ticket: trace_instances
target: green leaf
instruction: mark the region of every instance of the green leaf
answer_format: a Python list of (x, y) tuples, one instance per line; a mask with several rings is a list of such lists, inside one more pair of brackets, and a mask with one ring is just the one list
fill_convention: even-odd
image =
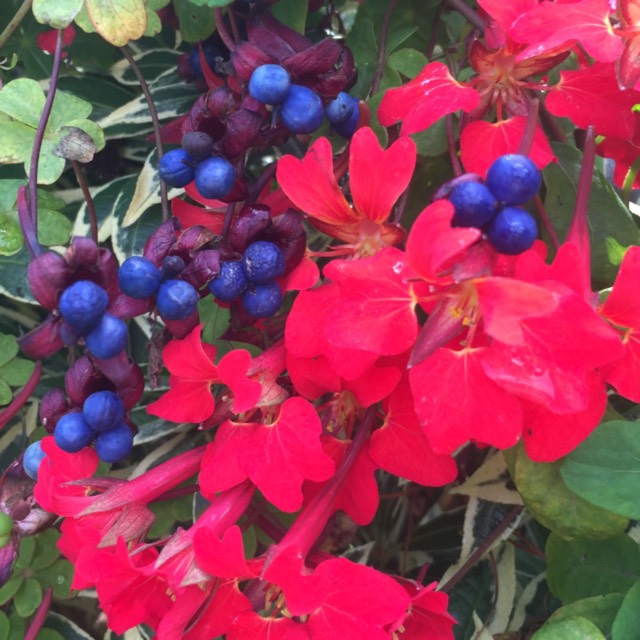
[(30, 261), (30, 257), (27, 250), (24, 246), (19, 252), (11, 256), (0, 256), (0, 293), (6, 295), (11, 298), (32, 303), (34, 302), (26, 277), (27, 268)]
[(473, 568), (457, 586), (451, 591), (448, 610), (451, 615), (457, 620), (458, 624), (454, 627), (454, 631), (456, 640), (463, 640), (470, 639), (473, 635), (475, 627), (473, 616), (474, 612), (478, 614), (481, 619), (486, 619), (492, 609), (493, 601), (493, 587), (494, 581), (491, 569), (487, 562), (482, 562)]
[(404, 75), (408, 78), (413, 78), (418, 75), (427, 64), (428, 60), (424, 54), (414, 49), (406, 48), (394, 52), (388, 57), (387, 62), (388, 66)]
[(19, 187), (26, 184), (25, 180), (8, 179), (0, 180), (0, 212), (7, 212), (13, 210), (17, 199), (17, 192)]
[(66, 560), (62, 559), (56, 561), (50, 566), (37, 572), (36, 576), (40, 583), (45, 587), (53, 586), (53, 593), (56, 598), (66, 599), (71, 597), (71, 585), (73, 577), (74, 569), (72, 564)]
[(514, 480), (525, 505), (541, 524), (565, 538), (579, 537), (599, 539), (605, 539), (623, 531), (627, 524), (627, 519), (590, 504), (570, 490), (564, 483), (560, 474), (561, 461), (550, 463), (536, 463), (529, 459), (523, 446), (519, 444), (517, 451)]
[(618, 612), (613, 623), (612, 630), (612, 640), (627, 640), (638, 636), (638, 632), (640, 621), (639, 617), (640, 607), (640, 580), (632, 587), (626, 595)]
[(624, 593), (630, 589), (640, 577), (640, 554), (637, 543), (627, 535), (621, 534), (604, 541), (581, 539), (566, 541), (553, 532), (547, 540), (546, 555), (548, 566), (547, 579), (551, 592), (565, 602), (572, 602), (585, 598), (612, 593)]
[(4, 365), (15, 357), (19, 351), (19, 347), (15, 336), (0, 334), (0, 366)]
[(176, 15), (179, 21), (180, 28), (180, 32), (184, 40), (188, 42), (196, 42), (208, 38), (215, 30), (215, 20), (214, 13), (207, 7), (200, 7), (196, 6), (188, 0), (174, 0), (173, 4)]
[(145, 32), (147, 24), (147, 19), (144, 0), (85, 0), (88, 16), (95, 30), (107, 41), (115, 46), (123, 46), (132, 40), (138, 40)]
[(623, 595), (619, 593), (613, 593), (604, 595), (582, 599), (570, 604), (564, 606), (556, 610), (549, 619), (549, 623), (579, 616), (589, 620), (598, 627), (603, 634), (610, 635), (613, 623), (617, 613), (623, 601)]
[(5, 639), (8, 637), (10, 630), (10, 622), (8, 616), (4, 612), (0, 611), (0, 638)]
[(89, 634), (79, 627), (73, 622), (65, 617), (57, 613), (49, 612), (45, 622), (45, 628), (56, 631), (66, 640), (93, 640), (93, 636)]
[(273, 15), (284, 24), (302, 34), (306, 33), (305, 32), (308, 9), (308, 3), (297, 0), (280, 0), (272, 8)]
[(1, 366), (0, 367), (0, 378), (13, 387), (21, 386), (27, 383), (33, 372), (35, 365), (32, 361), (21, 358), (14, 358), (9, 362)]
[(42, 599), (43, 590), (38, 580), (32, 577), (27, 577), (22, 583), (14, 596), (13, 602), (16, 610), (20, 616), (25, 617), (31, 616), (37, 609)]
[(190, 3), (196, 6), (200, 7), (204, 7), (217, 8), (226, 6), (232, 3), (234, 0), (189, 0)]
[(16, 563), (18, 567), (25, 569), (30, 568), (35, 550), (36, 543), (35, 542), (35, 538), (31, 537), (26, 537), (21, 539), (18, 557)]
[(3, 605), (9, 601), (14, 595), (20, 587), (23, 581), (22, 575), (12, 575), (9, 579), (0, 589), (0, 605)]
[(38, 208), (38, 236), (39, 242), (45, 246), (50, 246), (63, 245), (67, 243), (71, 235), (72, 227), (71, 221), (63, 214), (54, 210)]
[(61, 535), (54, 529), (49, 529), (39, 534), (36, 538), (36, 551), (31, 565), (31, 569), (37, 572), (51, 566), (60, 556), (60, 552), (56, 545)]
[(40, 118), (45, 102), (45, 95), (37, 82), (28, 78), (21, 78), (12, 81), (5, 85), (0, 92), (0, 110), (15, 120), (36, 129), (39, 123)]
[(202, 341), (212, 343), (226, 332), (229, 326), (230, 320), (230, 309), (219, 306), (216, 302), (213, 296), (206, 296), (198, 302), (198, 311), (200, 319), (204, 324), (202, 332)]
[[(609, 248), (611, 239), (624, 246), (640, 244), (640, 232), (628, 210), (604, 175), (596, 169), (593, 176), (588, 205), (588, 215), (592, 255), (592, 281), (598, 289), (606, 288), (614, 282), (618, 267), (609, 260)], [(558, 159), (558, 163), (552, 163), (543, 171), (547, 192), (544, 205), (561, 240), (565, 237), (571, 223), (577, 191), (577, 187), (582, 160), (582, 152), (568, 145), (552, 143), (553, 150)]]
[(0, 139), (2, 139), (2, 145), (0, 145), (0, 164), (15, 164), (25, 162), (29, 159), (30, 150), (33, 144), (35, 136), (35, 129), (16, 121), (2, 121), (0, 124)]
[(573, 617), (554, 623), (546, 624), (533, 635), (532, 640), (606, 640), (605, 636), (601, 633), (597, 626), (584, 617)]
[(33, 0), (32, 9), (34, 16), (39, 23), (48, 25), (55, 29), (64, 29), (72, 22), (82, 7), (84, 0)]
[(640, 442), (637, 423), (622, 421), (612, 421), (601, 425), (575, 450), (565, 459), (561, 471), (562, 478), (569, 488), (589, 502), (634, 519), (640, 519), (640, 502), (638, 498), (638, 479), (640, 472)]
[(9, 216), (5, 214), (0, 214), (0, 255), (12, 255), (18, 252), (24, 244), (24, 238), (19, 223)]

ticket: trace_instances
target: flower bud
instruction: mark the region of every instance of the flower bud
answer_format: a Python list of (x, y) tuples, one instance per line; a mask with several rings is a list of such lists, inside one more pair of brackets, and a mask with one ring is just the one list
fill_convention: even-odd
[(27, 270), (27, 279), (32, 292), (37, 301), (46, 309), (51, 311), (57, 307), (59, 297), (64, 289), (70, 284), (71, 272), (69, 266), (63, 257), (53, 251), (48, 251), (31, 261)]
[(270, 208), (264, 205), (257, 204), (250, 207), (246, 207), (241, 211), (240, 215), (233, 225), (229, 237), (229, 243), (232, 248), (239, 253), (243, 253), (247, 246), (256, 239), (271, 226)]
[(43, 397), (39, 409), (39, 415), (40, 421), (48, 433), (52, 433), (59, 418), (69, 411), (70, 407), (64, 389), (60, 388), (54, 388), (46, 392)]
[(182, 274), (182, 279), (190, 283), (198, 290), (207, 284), (220, 273), (220, 253), (216, 250), (201, 250), (196, 253), (194, 258), (186, 268)]

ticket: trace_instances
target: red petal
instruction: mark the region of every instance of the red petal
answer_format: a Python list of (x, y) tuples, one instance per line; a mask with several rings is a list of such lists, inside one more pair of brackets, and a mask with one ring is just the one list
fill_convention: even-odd
[[(526, 120), (525, 116), (517, 116), (512, 118), (494, 123), (479, 120), (472, 122), (465, 127), (460, 137), (461, 159), (466, 170), (485, 177), (488, 169), (498, 157), (506, 154), (518, 152), (519, 145), (525, 130)], [(556, 159), (542, 128), (538, 127), (535, 133), (532, 147), (529, 156), (540, 170)]]
[(157, 400), (147, 406), (147, 413), (151, 414), (176, 423), (200, 423), (211, 415), (215, 408), (213, 395), (210, 390), (210, 381), (191, 381), (172, 377), (170, 381), (171, 388)]
[(640, 247), (631, 247), (626, 253), (619, 270), (612, 290), (599, 312), (611, 322), (616, 325), (640, 330), (640, 296), (637, 289), (640, 285)]
[(411, 267), (422, 277), (427, 280), (436, 281), (445, 269), (452, 267), (453, 261), (457, 258), (481, 237), (482, 233), (479, 229), (471, 228), (452, 228), (451, 223), (454, 213), (453, 205), (447, 200), (439, 200), (425, 208), (413, 225), (407, 239), (406, 249)]
[(418, 324), (414, 312), (415, 302), (412, 295), (410, 279), (414, 276), (404, 253), (394, 248), (385, 248), (373, 257), (352, 261), (333, 260), (325, 269), (325, 275), (335, 281), (340, 287), (340, 300), (327, 314), (325, 325), (325, 336), (329, 342), (340, 347), (366, 351), (381, 355), (393, 355), (401, 353), (411, 347), (417, 335)]
[(224, 578), (251, 577), (252, 573), (245, 560), (242, 532), (238, 526), (234, 525), (228, 528), (222, 537), (218, 537), (215, 532), (205, 527), (199, 529), (195, 532), (193, 540), (194, 551), (197, 557), (198, 566), (204, 571), (214, 576)]
[(389, 217), (393, 205), (408, 186), (414, 170), (416, 159), (416, 146), (411, 138), (401, 137), (386, 150), (382, 149), (374, 132), (369, 127), (363, 127), (356, 132), (352, 138), (349, 162), (350, 179), (350, 188), (356, 210), (364, 217), (376, 223), (382, 223)]
[(519, 439), (522, 429), (522, 412), (519, 401), (501, 389), (484, 374), (480, 361), (487, 349), (471, 349), (455, 352), (441, 347), (429, 358), (411, 369), (409, 375), (415, 403), (415, 409), (425, 433), (434, 450), (441, 453), (451, 453), (469, 440), (489, 444), (501, 449), (513, 446)]
[(388, 90), (385, 94), (378, 110), (379, 121), (384, 126), (390, 126), (402, 119), (401, 135), (408, 135), (428, 128), (443, 116), (461, 109), (466, 112), (474, 111), (480, 101), (480, 95), (475, 89), (466, 87), (456, 81), (450, 74), (446, 65), (439, 62), (433, 62), (426, 65), (417, 77), (402, 87)]
[(611, 12), (609, 0), (583, 0), (573, 3), (561, 3), (545, 2), (517, 19), (510, 30), (510, 36), (518, 42), (533, 43), (518, 56), (518, 60), (538, 56), (547, 51), (561, 47), (569, 48), (577, 41), (581, 42), (588, 54), (600, 62), (613, 62), (619, 57), (622, 47), (622, 42), (614, 32), (608, 18)]
[(175, 198), (171, 201), (172, 215), (177, 218), (185, 229), (190, 227), (199, 225), (208, 229), (217, 235), (221, 234), (224, 221), (224, 214), (219, 212), (209, 211), (201, 207), (186, 202), (179, 198)]
[(247, 377), (247, 372), (251, 364), (251, 356), (248, 351), (241, 349), (236, 349), (226, 354), (220, 361), (218, 365), (218, 372), (221, 382), (229, 387), (234, 396), (233, 411), (239, 414), (255, 407), (263, 389), (259, 382), (251, 380)]
[(624, 339), (625, 353), (622, 358), (600, 368), (600, 370), (607, 383), (613, 386), (618, 394), (634, 402), (640, 402), (640, 335), (633, 332)]
[(198, 380), (210, 382), (218, 379), (217, 368), (204, 351), (201, 340), (202, 325), (200, 324), (182, 340), (175, 339), (168, 343), (162, 353), (163, 362), (172, 375), (190, 380)]
[(626, 140), (634, 134), (635, 115), (632, 111), (632, 106), (640, 101), (640, 93), (633, 91), (621, 91), (618, 85), (614, 63), (597, 63), (591, 67), (577, 70), (560, 72), (561, 80), (547, 95), (545, 104), (549, 111), (557, 116), (570, 118), (579, 127), (586, 129), (589, 125), (593, 125), (597, 134)]
[(307, 151), (302, 161), (288, 154), (279, 160), (277, 170), (277, 179), (282, 189), (290, 200), (300, 209), (309, 215), (323, 222), (337, 225), (353, 222), (357, 217), (347, 202), (337, 182), (333, 172), (333, 157), (330, 142), (325, 138), (319, 138)]

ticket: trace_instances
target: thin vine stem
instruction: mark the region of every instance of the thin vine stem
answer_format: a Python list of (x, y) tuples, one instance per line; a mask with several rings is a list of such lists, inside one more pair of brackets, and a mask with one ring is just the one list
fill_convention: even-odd
[(524, 507), (516, 504), (506, 515), (500, 524), (496, 527), (468, 557), (452, 577), (443, 584), (439, 586), (439, 590), (447, 592), (451, 591), (464, 577), (481, 559), (494, 543), (508, 528), (522, 511)]
[(89, 216), (91, 238), (97, 245), (98, 241), (98, 228), (97, 217), (94, 202), (87, 182), (78, 161), (74, 160), (71, 163), (78, 183), (83, 194)]
[(383, 73), (386, 54), (388, 32), (391, 20), (399, 0), (391, 0), (385, 13), (381, 27), (381, 31), (376, 69), (369, 93), (370, 97), (378, 91), (381, 81)]
[(215, 18), (216, 28), (218, 33), (224, 44), (231, 53), (235, 50), (235, 43), (233, 37), (229, 32), (224, 22), (224, 18), (223, 14), (222, 9), (218, 8), (215, 11)]
[[(139, 83), (146, 100), (150, 114), (152, 122), (156, 147), (157, 151), (158, 161), (163, 157), (164, 153), (161, 138), (160, 124), (156, 107), (148, 85), (138, 65), (127, 47), (120, 47), (121, 52), (128, 62)], [(168, 220), (170, 214), (167, 188), (165, 182), (160, 179), (161, 206), (163, 222)]]
[(456, 143), (453, 128), (453, 118), (452, 114), (448, 114), (445, 116), (446, 134), (446, 138), (451, 162), (455, 177), (462, 175), (463, 171), (460, 161), (458, 157)]
[(623, 182), (622, 189), (622, 199), (625, 205), (629, 207), (634, 183), (640, 171), (640, 157), (638, 157), (631, 166)]
[(558, 250), (560, 246), (559, 238), (548, 213), (539, 195), (536, 195), (534, 199), (534, 204), (547, 233), (554, 251)]
[(19, 8), (0, 35), (0, 49), (4, 47), (4, 46), (29, 12), (31, 8), (33, 0), (24, 0), (23, 4)]
[(530, 155), (539, 121), (540, 99), (534, 98), (531, 102), (523, 134), (518, 149), (518, 153), (524, 155)]
[(462, 15), (475, 27), (483, 33), (486, 25), (483, 19), (471, 8), (465, 4), (464, 0), (448, 0), (449, 4)]
[(29, 175), (29, 207), (35, 235), (37, 239), (38, 223), (37, 189), (38, 175), (38, 164), (45, 133), (55, 97), (61, 62), (62, 58), (63, 40), (63, 30), (58, 30), (57, 35), (51, 79), (45, 103), (34, 138)]

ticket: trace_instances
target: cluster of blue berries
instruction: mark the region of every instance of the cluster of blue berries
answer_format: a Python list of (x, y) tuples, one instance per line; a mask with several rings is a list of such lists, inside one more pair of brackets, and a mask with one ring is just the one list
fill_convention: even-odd
[(133, 433), (128, 424), (124, 422), (125, 410), (123, 401), (117, 393), (106, 390), (93, 393), (86, 398), (81, 411), (72, 411), (63, 415), (56, 424), (53, 435), (56, 443), (60, 449), (69, 453), (75, 453), (95, 442), (96, 451), (101, 460), (108, 463), (118, 462), (131, 452), (133, 445)]
[(128, 337), (127, 327), (123, 320), (106, 312), (109, 302), (109, 297), (105, 289), (94, 282), (89, 280), (78, 280), (64, 290), (59, 301), (59, 310), (62, 317), (71, 328), (79, 335), (83, 337), (90, 352), (99, 359), (109, 359), (114, 357), (125, 349)]
[(156, 307), (164, 320), (181, 320), (188, 317), (195, 311), (199, 298), (198, 292), (193, 285), (185, 281), (171, 277), (176, 275), (175, 262), (180, 261), (184, 267), (183, 261), (169, 258), (165, 260), (165, 268), (161, 271), (155, 264), (145, 257), (134, 256), (127, 259), (120, 267), (118, 273), (118, 281), (120, 289), (131, 298), (140, 299), (146, 299), (152, 296), (156, 296)]
[(351, 137), (357, 127), (359, 116), (359, 101), (343, 91), (325, 109), (319, 96), (310, 88), (292, 83), (289, 73), (282, 66), (275, 64), (266, 64), (258, 67), (253, 71), (249, 81), (249, 94), (255, 99), (264, 104), (277, 107), (279, 117), (286, 127), (294, 134), (307, 134), (316, 131), (322, 124), (325, 115), (339, 134), (346, 138)]
[(518, 206), (533, 198), (539, 191), (542, 180), (540, 171), (528, 157), (518, 154), (509, 154), (497, 158), (488, 171), (484, 184), (476, 181), (463, 182), (454, 187), (448, 197), (455, 209), (452, 225), (458, 227), (477, 227), (484, 231), (489, 241), (496, 250), (504, 254), (517, 255), (530, 248), (538, 237), (538, 231), (535, 219), (525, 210)]
[(248, 314), (257, 318), (271, 317), (276, 313), (282, 302), (283, 294), (275, 280), (284, 273), (285, 267), (284, 255), (277, 245), (271, 242), (261, 240), (252, 243), (247, 247), (239, 261), (226, 261), (222, 263), (219, 275), (210, 282), (209, 288), (213, 295), (220, 300), (228, 303), (240, 297), (242, 305)]
[(218, 199), (227, 196), (232, 190), (236, 180), (236, 173), (230, 162), (221, 155), (212, 155), (214, 143), (212, 138), (205, 132), (194, 131), (186, 134), (182, 140), (182, 148), (174, 149), (164, 154), (159, 163), (159, 176), (169, 186), (179, 188), (186, 186), (195, 180), (195, 187), (203, 198)]

